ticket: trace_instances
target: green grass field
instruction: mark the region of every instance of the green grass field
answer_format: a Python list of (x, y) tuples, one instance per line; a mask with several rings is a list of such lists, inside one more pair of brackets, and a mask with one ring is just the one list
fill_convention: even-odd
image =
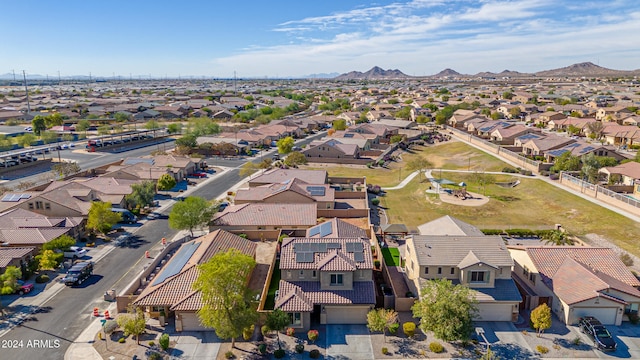
[(381, 247), (381, 251), (384, 259), (387, 266), (400, 266), (400, 254), (398, 248)]
[(279, 282), (281, 278), (281, 272), (279, 266), (279, 260), (276, 260), (274, 267), (274, 271), (273, 271), (271, 280), (267, 295), (267, 299), (265, 301), (264, 310), (273, 310), (275, 307), (275, 292), (279, 287)]

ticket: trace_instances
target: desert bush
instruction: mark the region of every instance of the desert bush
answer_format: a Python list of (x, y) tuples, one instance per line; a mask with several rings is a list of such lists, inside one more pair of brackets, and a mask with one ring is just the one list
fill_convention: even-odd
[(269, 327), (267, 325), (263, 325), (261, 328), (261, 332), (263, 336), (267, 336), (270, 331), (271, 331)]
[(120, 343), (125, 343), (126, 340), (125, 337), (121, 337), (118, 341)]
[(170, 338), (168, 334), (164, 333), (160, 336), (159, 341), (159, 345), (161, 346), (162, 350), (164, 350), (166, 351), (169, 347)]
[(255, 328), (254, 324), (253, 326), (252, 324), (250, 327), (243, 329), (242, 335), (244, 340), (246, 341), (250, 340), (253, 335)]
[(319, 335), (318, 330), (312, 329), (310, 330), (309, 330), (307, 334), (308, 338), (308, 340), (312, 342), (312, 343), (316, 341), (317, 340)]
[(628, 267), (632, 266), (635, 264), (631, 255), (625, 252), (620, 255), (620, 260)]
[(379, 198), (375, 198), (371, 200), (371, 202), (374, 206), (378, 206), (380, 202), (380, 199)]
[(582, 343), (582, 339), (581, 341), (580, 337), (576, 337), (572, 340), (572, 344), (576, 346), (580, 345)]
[(415, 331), (416, 327), (415, 323), (411, 322), (406, 322), (404, 323), (403, 324), (403, 330), (404, 334), (408, 337), (412, 337), (415, 335)]
[(432, 342), (429, 344), (429, 348), (431, 352), (437, 353), (441, 353), (445, 350), (444, 349), (443, 345), (437, 342)]
[(148, 360), (162, 360), (163, 358), (161, 354), (157, 352), (151, 352), (148, 356)]
[(45, 283), (49, 281), (50, 279), (50, 277), (46, 274), (40, 274), (42, 275), (38, 275), (35, 279), (35, 282), (38, 283)]
[(294, 336), (295, 334), (295, 329), (294, 329), (290, 327), (286, 329), (286, 335), (289, 336)]
[(318, 349), (314, 349), (309, 352), (309, 354), (310, 358), (315, 359), (319, 358), (320, 354), (319, 350)]
[(154, 341), (150, 341), (149, 340), (148, 345), (151, 347), (155, 346), (155, 342)]
[(235, 358), (235, 356), (233, 352), (232, 351), (228, 351), (224, 353), (226, 354), (224, 355), (226, 359), (231, 359)]
[(114, 320), (110, 320), (106, 321), (103, 327), (105, 332), (108, 334), (111, 333), (117, 329), (118, 325), (116, 321)]
[(399, 328), (400, 324), (398, 323), (394, 323), (390, 325), (388, 329), (391, 334), (396, 334)]
[(267, 345), (263, 343), (260, 343), (258, 347), (258, 352), (259, 350), (260, 354), (266, 354), (267, 350)]
[(304, 352), (304, 345), (302, 344), (296, 344), (295, 349), (296, 353), (300, 354)]
[(273, 354), (276, 359), (279, 359), (284, 357), (285, 355), (286, 354), (284, 349), (276, 349)]
[(386, 355), (387, 353), (388, 355), (388, 348), (384, 347), (383, 346), (381, 350), (382, 354)]
[(537, 347), (536, 345), (536, 351), (541, 354), (545, 354), (549, 352), (549, 349), (546, 347), (542, 345), (538, 345)]

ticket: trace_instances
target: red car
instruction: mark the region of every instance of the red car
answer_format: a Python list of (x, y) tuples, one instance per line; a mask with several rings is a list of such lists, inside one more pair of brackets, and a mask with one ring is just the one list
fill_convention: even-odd
[(199, 178), (206, 178), (207, 176), (207, 174), (202, 172), (195, 172), (197, 173), (193, 173), (189, 175), (190, 177)]
[(34, 287), (34, 284), (31, 283), (27, 284), (21, 281), (18, 281), (18, 283), (20, 286), (20, 288), (15, 292), (18, 293), (16, 294), (23, 295), (30, 292)]

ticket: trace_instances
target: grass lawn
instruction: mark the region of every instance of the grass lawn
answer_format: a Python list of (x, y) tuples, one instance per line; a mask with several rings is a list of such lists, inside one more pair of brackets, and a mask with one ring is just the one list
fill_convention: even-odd
[(275, 306), (275, 293), (279, 286), (279, 282), (281, 278), (281, 272), (279, 266), (279, 260), (276, 260), (274, 267), (274, 271), (273, 271), (271, 280), (267, 295), (267, 300), (266, 298), (264, 309), (267, 310), (273, 310)]
[(483, 171), (500, 171), (507, 165), (498, 159), (466, 144), (461, 142), (450, 141), (436, 145), (424, 147), (420, 146), (410, 152), (403, 152), (401, 162), (391, 162), (388, 169), (382, 168), (374, 168), (370, 169), (360, 166), (338, 165), (330, 164), (323, 166), (316, 164), (300, 167), (304, 169), (327, 170), (330, 176), (343, 177), (360, 177), (367, 176), (367, 184), (376, 184), (385, 187), (394, 186), (412, 172), (405, 167), (414, 157), (423, 156), (433, 163), (434, 168)]
[[(457, 183), (463, 181), (467, 183), (469, 191), (490, 196), (490, 202), (480, 207), (459, 206), (441, 202), (438, 196), (424, 193), (429, 185), (416, 178), (403, 189), (390, 191), (381, 200), (381, 205), (388, 208), (389, 223), (403, 223), (412, 228), (445, 215), (450, 215), (483, 229), (552, 227), (556, 224), (560, 224), (570, 233), (578, 236), (593, 233), (603, 236), (629, 252), (640, 255), (640, 245), (635, 239), (640, 238), (640, 224), (614, 212), (606, 209), (540, 180), (521, 178), (521, 184), (513, 188), (505, 188), (495, 185), (489, 185), (484, 189), (475, 183), (471, 174), (445, 172), (442, 176)], [(498, 176), (496, 181), (508, 181), (510, 176)]]
[(400, 254), (398, 248), (381, 247), (381, 251), (384, 259), (387, 266), (400, 266)]

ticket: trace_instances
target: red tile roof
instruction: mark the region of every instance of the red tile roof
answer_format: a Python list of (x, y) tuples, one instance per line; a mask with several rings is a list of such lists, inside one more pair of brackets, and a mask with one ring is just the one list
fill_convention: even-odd
[[(283, 240), (281, 247), (280, 264), (280, 268), (284, 270), (291, 269), (310, 269), (333, 271), (353, 271), (357, 269), (373, 269), (373, 262), (369, 240), (360, 238), (288, 238)], [(313, 262), (297, 262), (294, 248), (295, 244), (310, 243), (314, 244), (327, 243), (338, 243), (342, 247), (333, 250), (329, 249), (325, 252), (315, 252)], [(346, 243), (361, 243), (363, 247), (364, 262), (355, 262), (353, 252), (347, 252)]]
[(314, 304), (333, 305), (375, 304), (375, 287), (373, 281), (353, 282), (353, 290), (324, 290), (320, 288), (320, 282), (289, 282), (284, 280), (280, 280), (279, 287), (279, 294), (275, 306), (285, 312), (312, 312)]
[(317, 220), (317, 206), (315, 203), (303, 204), (280, 204), (258, 203), (246, 204), (229, 206), (221, 213), (216, 214), (213, 221), (213, 225), (222, 226), (312, 226), (316, 224)]

